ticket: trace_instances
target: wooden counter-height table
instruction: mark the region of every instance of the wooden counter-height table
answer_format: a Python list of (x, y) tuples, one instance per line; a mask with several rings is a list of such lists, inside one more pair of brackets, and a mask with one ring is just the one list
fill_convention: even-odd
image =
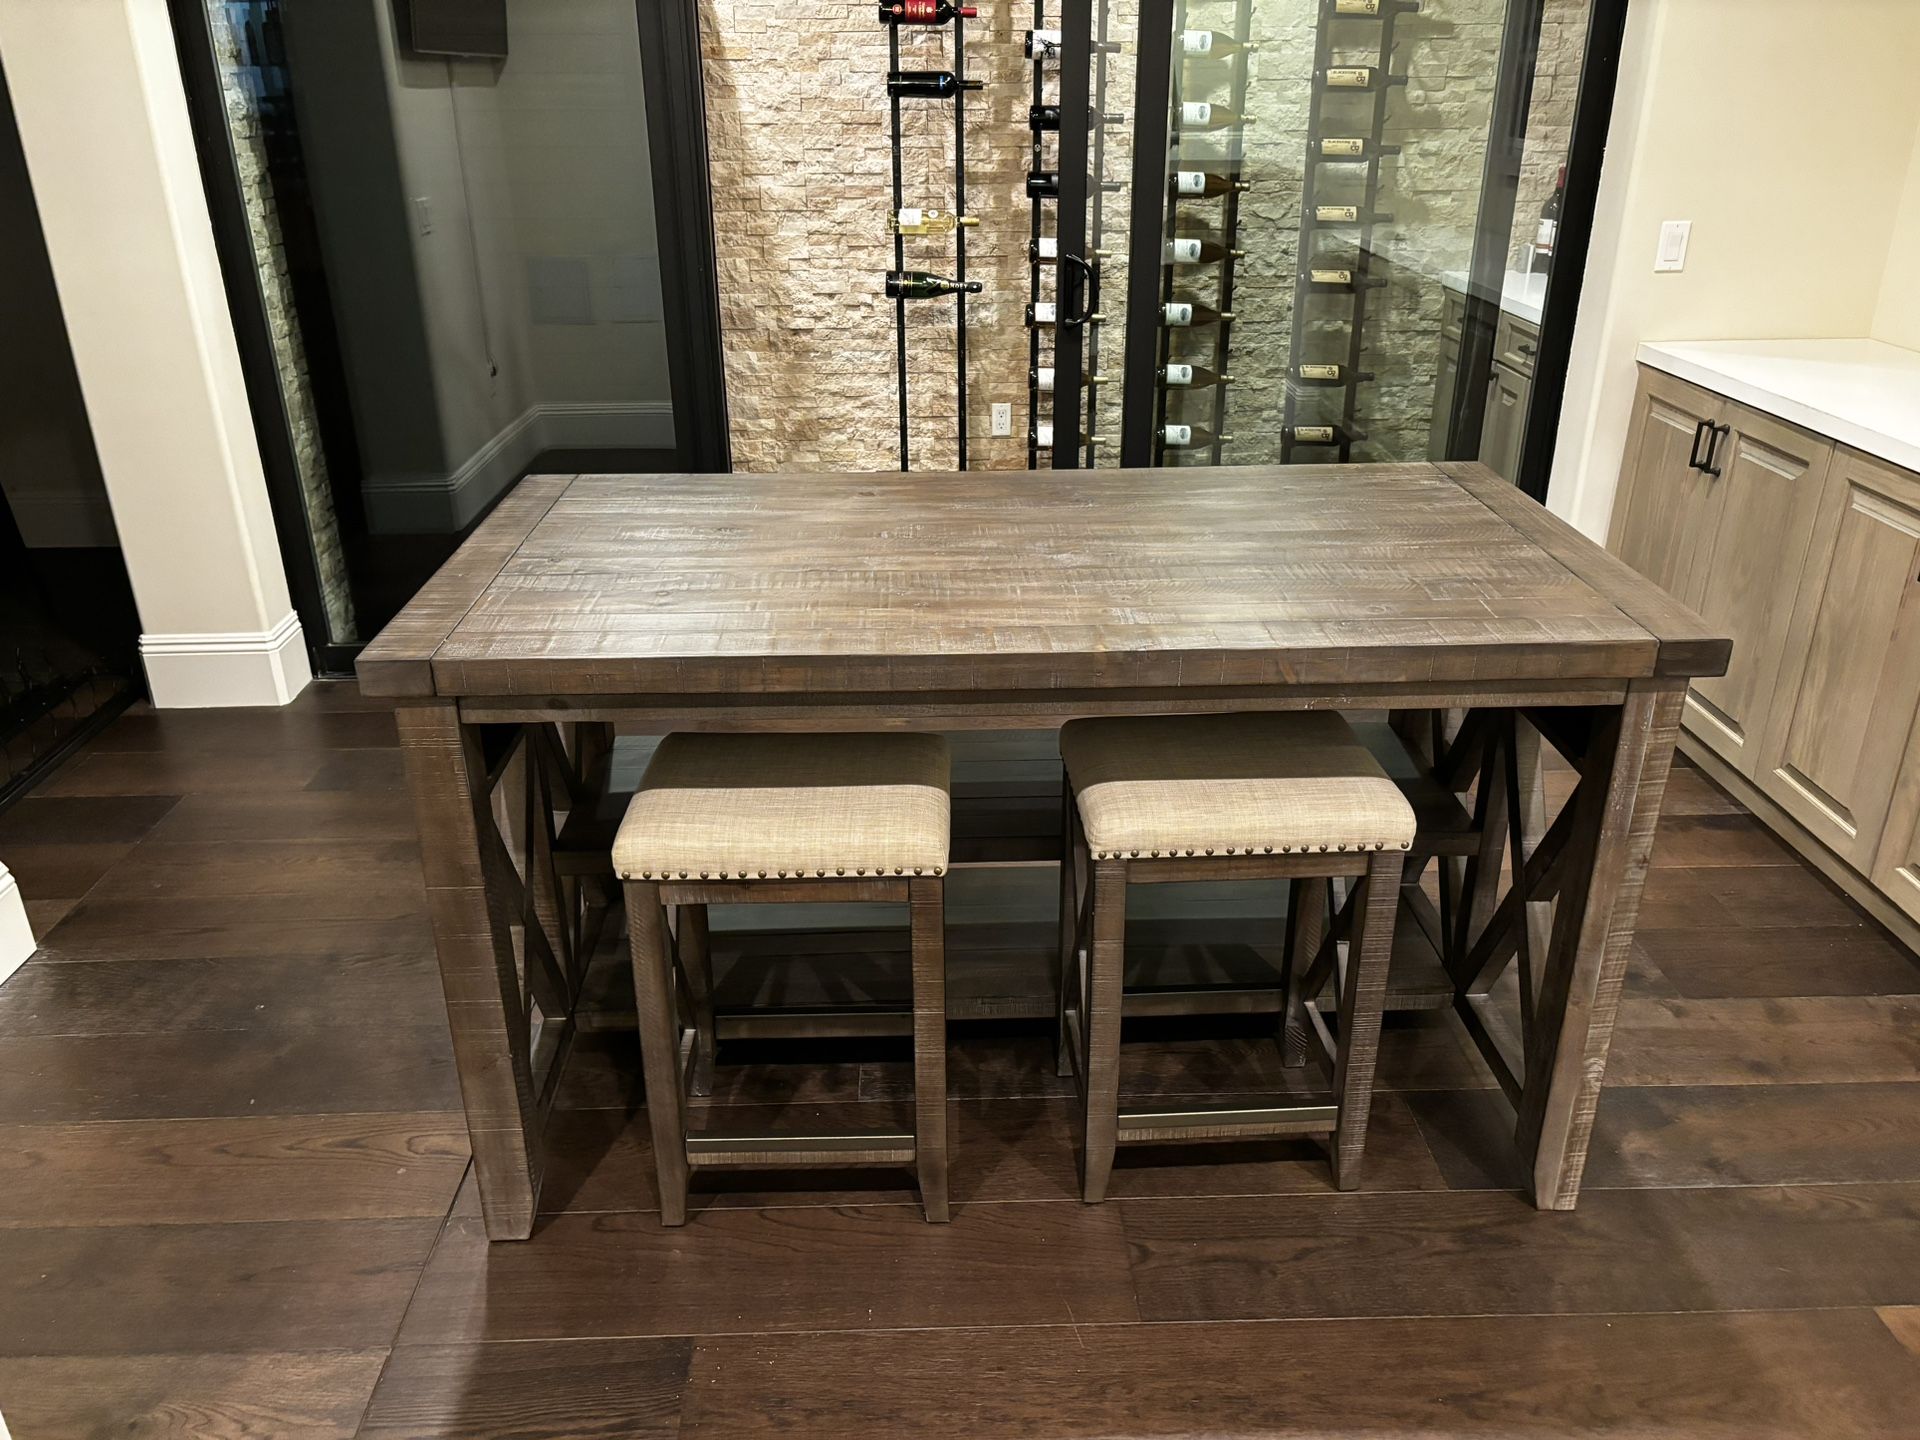
[[(489, 1236), (529, 1236), (543, 1172), (542, 1121), (566, 1055), (587, 958), (594, 887), (555, 862), (557, 825), (591, 803), (614, 721), (643, 734), (682, 729), (1038, 729), (1087, 715), (1329, 707), (1385, 711), (1473, 825), (1467, 849), (1438, 843), (1447, 914), (1409, 894), (1444, 961), (1445, 995), (1515, 1107), (1514, 1137), (1542, 1208), (1574, 1206), (1688, 679), (1724, 672), (1731, 644), (1688, 610), (1481, 466), (1427, 465), (885, 474), (532, 476), (522, 482), (358, 660), (362, 690), (394, 699), (417, 817), (439, 961)], [(1573, 794), (1546, 825), (1531, 776), (1542, 739), (1573, 766)]]

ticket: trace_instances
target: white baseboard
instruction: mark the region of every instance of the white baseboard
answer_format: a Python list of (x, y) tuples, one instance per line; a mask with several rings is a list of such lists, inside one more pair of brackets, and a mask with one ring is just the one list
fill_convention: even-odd
[(26, 913), (24, 902), (16, 882), (4, 864), (0, 864), (0, 985), (4, 983), (34, 952), (36, 945)]
[(263, 632), (143, 634), (139, 645), (156, 709), (285, 705), (297, 696), (313, 677), (298, 616), (291, 611), (273, 628)]
[(672, 405), (666, 401), (629, 404), (544, 403), (529, 407), (451, 474), (369, 474), (363, 488), (369, 529), (377, 534), (458, 532), (473, 521), (544, 451), (559, 449), (670, 449), (674, 443)]

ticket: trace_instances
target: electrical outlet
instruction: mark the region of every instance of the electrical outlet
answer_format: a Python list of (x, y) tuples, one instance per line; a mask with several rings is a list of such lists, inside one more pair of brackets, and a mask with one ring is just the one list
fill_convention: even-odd
[(1684, 270), (1690, 235), (1691, 221), (1666, 221), (1662, 223), (1654, 270), (1658, 273), (1679, 272)]
[(991, 406), (991, 434), (995, 437), (1009, 437), (1012, 432), (1011, 403), (996, 403)]

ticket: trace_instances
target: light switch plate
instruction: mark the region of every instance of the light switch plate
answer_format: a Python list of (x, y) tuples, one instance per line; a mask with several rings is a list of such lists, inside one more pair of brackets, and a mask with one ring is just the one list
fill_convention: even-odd
[(434, 228), (431, 200), (425, 196), (415, 196), (412, 201), (415, 216), (416, 230), (421, 237), (432, 235)]
[(1011, 435), (1011, 403), (996, 403), (991, 406), (991, 432), (994, 437), (1007, 437)]
[(1691, 230), (1691, 221), (1666, 221), (1662, 223), (1654, 270), (1659, 273), (1684, 271)]

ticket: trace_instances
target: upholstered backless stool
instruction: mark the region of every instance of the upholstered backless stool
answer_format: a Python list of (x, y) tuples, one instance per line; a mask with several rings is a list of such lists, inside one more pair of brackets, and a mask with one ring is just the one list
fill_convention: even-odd
[[(916, 1170), (926, 1219), (947, 1220), (944, 881), (950, 837), (949, 760), (946, 742), (937, 736), (894, 734), (673, 735), (660, 743), (613, 843), (614, 868), (624, 883), (647, 1099), (664, 1224), (684, 1224), (690, 1167), (909, 1166)], [(913, 1134), (688, 1134), (686, 1096), (689, 1075), (696, 1094), (711, 1083), (714, 1035), (706, 905), (810, 901), (902, 901), (910, 903), (915, 1109)], [(669, 932), (662, 907), (677, 907), (676, 926)]]
[[(1415, 815), (1400, 791), (1337, 713), (1311, 712), (1095, 719), (1069, 722), (1060, 735), (1067, 782), (1061, 909), (1060, 1038), (1062, 1072), (1076, 1075), (1083, 1108), (1082, 1189), (1088, 1202), (1104, 1199), (1117, 1144), (1298, 1134), (1329, 1134), (1335, 1184), (1343, 1190), (1358, 1186), (1403, 858), (1415, 838)], [(1194, 1105), (1125, 1112), (1118, 1107), (1126, 904), (1128, 884), (1278, 878), (1291, 881), (1282, 1046), (1286, 1063), (1300, 1063), (1309, 1044), (1332, 1075), (1332, 1094), (1311, 1103)], [(1352, 878), (1346, 901), (1321, 935), (1327, 877)], [(1338, 1039), (1315, 1003), (1331, 976), (1338, 978)]]

